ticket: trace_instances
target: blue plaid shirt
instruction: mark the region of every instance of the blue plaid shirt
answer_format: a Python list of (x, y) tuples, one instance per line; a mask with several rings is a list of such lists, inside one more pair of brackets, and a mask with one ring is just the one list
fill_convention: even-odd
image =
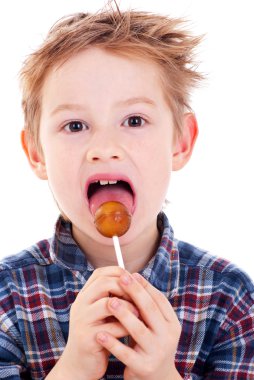
[[(250, 279), (238, 268), (226, 261), (174, 238), (172, 230), (165, 215), (161, 213), (158, 218), (158, 227), (161, 232), (161, 242), (156, 254), (141, 273), (151, 284), (164, 293), (173, 307), (182, 325), (182, 331), (176, 356), (176, 366), (183, 379), (236, 380), (254, 379), (254, 286)], [(70, 307), (75, 298), (94, 270), (71, 236), (71, 225), (60, 217), (56, 225), (55, 233), (52, 239), (42, 241), (16, 255), (3, 260), (0, 265), (0, 378), (9, 380), (28, 379), (44, 379), (59, 358), (64, 349), (68, 336)], [(123, 379), (123, 365), (112, 356), (104, 379)]]

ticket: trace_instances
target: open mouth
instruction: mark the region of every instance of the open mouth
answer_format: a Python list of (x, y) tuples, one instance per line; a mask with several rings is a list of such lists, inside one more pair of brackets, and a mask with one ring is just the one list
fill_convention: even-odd
[(111, 180), (101, 179), (99, 180), (91, 181), (88, 187), (87, 192), (87, 197), (89, 202), (89, 206), (92, 213), (94, 216), (95, 211), (99, 208), (101, 204), (110, 201), (116, 201), (124, 204), (132, 215), (134, 208), (134, 199), (135, 197), (133, 189), (130, 183), (124, 180)]

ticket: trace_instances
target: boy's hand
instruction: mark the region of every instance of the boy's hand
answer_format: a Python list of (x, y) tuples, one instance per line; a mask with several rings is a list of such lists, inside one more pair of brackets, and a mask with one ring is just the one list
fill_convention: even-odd
[(54, 374), (54, 380), (59, 378), (80, 380), (97, 380), (103, 376), (106, 371), (109, 353), (108, 350), (101, 345), (96, 338), (99, 331), (104, 331), (115, 339), (129, 335), (127, 331), (119, 321), (114, 318), (112, 313), (108, 307), (108, 302), (111, 295), (119, 297), (125, 310), (129, 313), (138, 316), (138, 310), (130, 303), (125, 299), (129, 297), (125, 292), (124, 288), (120, 286), (119, 278), (124, 272), (120, 267), (107, 267), (95, 270), (93, 274), (78, 295), (71, 308), (69, 334), (67, 345), (60, 359), (47, 379), (52, 379)]
[(97, 340), (102, 345), (122, 362), (126, 365), (124, 376), (124, 380), (152, 380), (156, 379), (165, 380), (176, 380), (181, 378), (175, 367), (174, 361), (181, 330), (180, 324), (175, 313), (167, 299), (141, 276), (138, 274), (131, 275), (126, 271), (119, 279), (119, 283), (123, 290), (128, 294), (139, 311), (140, 319), (126, 307), (127, 305), (120, 299), (115, 297), (108, 300), (108, 308), (112, 313), (126, 329), (133, 340), (133, 344), (129, 346), (124, 345), (114, 336), (107, 331), (101, 329), (101, 332), (97, 334)]

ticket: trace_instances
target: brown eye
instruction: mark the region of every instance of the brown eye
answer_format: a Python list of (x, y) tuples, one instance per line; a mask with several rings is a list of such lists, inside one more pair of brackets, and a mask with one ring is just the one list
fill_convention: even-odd
[(69, 122), (69, 123), (65, 125), (64, 129), (70, 132), (80, 132), (84, 130), (85, 129), (87, 129), (87, 127), (83, 122), (79, 121), (73, 121)]
[(133, 116), (132, 116), (125, 120), (124, 125), (124, 126), (135, 127), (133, 128), (137, 127), (140, 127), (144, 125), (145, 121), (141, 116), (137, 116), (135, 115)]

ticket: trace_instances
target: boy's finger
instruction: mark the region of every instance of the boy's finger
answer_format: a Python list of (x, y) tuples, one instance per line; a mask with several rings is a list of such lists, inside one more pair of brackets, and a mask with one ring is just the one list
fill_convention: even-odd
[(146, 326), (140, 319), (138, 319), (136, 315), (126, 308), (126, 306), (123, 301), (115, 297), (108, 300), (108, 307), (114, 316), (128, 332), (128, 335), (130, 335), (142, 350), (147, 352), (153, 345), (153, 337), (150, 330)]
[(120, 361), (124, 364), (127, 366), (125, 367), (133, 368), (133, 367), (135, 363), (135, 367), (140, 367), (139, 370), (141, 373), (142, 369), (142, 364), (140, 360), (136, 351), (125, 345), (106, 332), (104, 331), (100, 331), (96, 336), (97, 342), (110, 352)]
[(91, 304), (101, 298), (108, 297), (112, 294), (126, 299), (130, 301), (130, 297), (126, 294), (124, 290), (119, 284), (119, 277), (105, 276), (100, 276), (90, 283), (89, 287), (84, 287), (78, 295), (76, 299), (80, 301), (84, 304)]
[(172, 306), (169, 301), (164, 295), (163, 293), (162, 293), (148, 282), (145, 278), (138, 273), (134, 273), (132, 276), (143, 286), (150, 295), (159, 308), (165, 319), (170, 322), (178, 321), (177, 315), (176, 314)]
[[(108, 317), (112, 316), (112, 312), (110, 311), (108, 307), (108, 302), (112, 299), (107, 297), (99, 300), (94, 303), (94, 304), (90, 305), (88, 311), (87, 309), (86, 318), (86, 322), (90, 324), (96, 322), (101, 321), (107, 318)], [(122, 299), (121, 301), (125, 309), (126, 310), (127, 310), (133, 315), (137, 318), (139, 317), (139, 312), (138, 310), (133, 304)], [(89, 310), (89, 314), (88, 316), (88, 312)]]
[(127, 271), (125, 274), (119, 278), (120, 283), (124, 290), (131, 298), (139, 310), (142, 318), (147, 325), (154, 331), (163, 331), (164, 327), (163, 321), (168, 321), (175, 324), (179, 324), (178, 320), (171, 306), (167, 300), (153, 287), (146, 281), (141, 283), (141, 282), (136, 280), (134, 276), (130, 275)]
[(81, 291), (86, 288), (93, 282), (98, 278), (102, 276), (117, 277), (118, 277), (123, 273), (123, 269), (117, 266), (109, 266), (107, 267), (102, 267), (95, 269), (93, 273), (87, 281)]
[[(129, 334), (125, 327), (119, 322), (117, 321), (113, 322), (109, 322), (98, 326), (101, 332), (102, 330), (106, 332), (112, 336), (118, 339), (118, 338), (122, 338), (128, 336)], [(98, 331), (98, 328), (97, 329)]]
[(157, 325), (163, 327), (163, 322), (165, 319), (162, 314), (157, 304), (153, 299), (149, 293), (140, 282), (138, 282), (130, 273), (126, 272), (120, 277), (119, 282), (124, 291), (129, 295), (133, 302), (139, 310), (141, 317), (144, 322), (150, 329), (155, 330)]

